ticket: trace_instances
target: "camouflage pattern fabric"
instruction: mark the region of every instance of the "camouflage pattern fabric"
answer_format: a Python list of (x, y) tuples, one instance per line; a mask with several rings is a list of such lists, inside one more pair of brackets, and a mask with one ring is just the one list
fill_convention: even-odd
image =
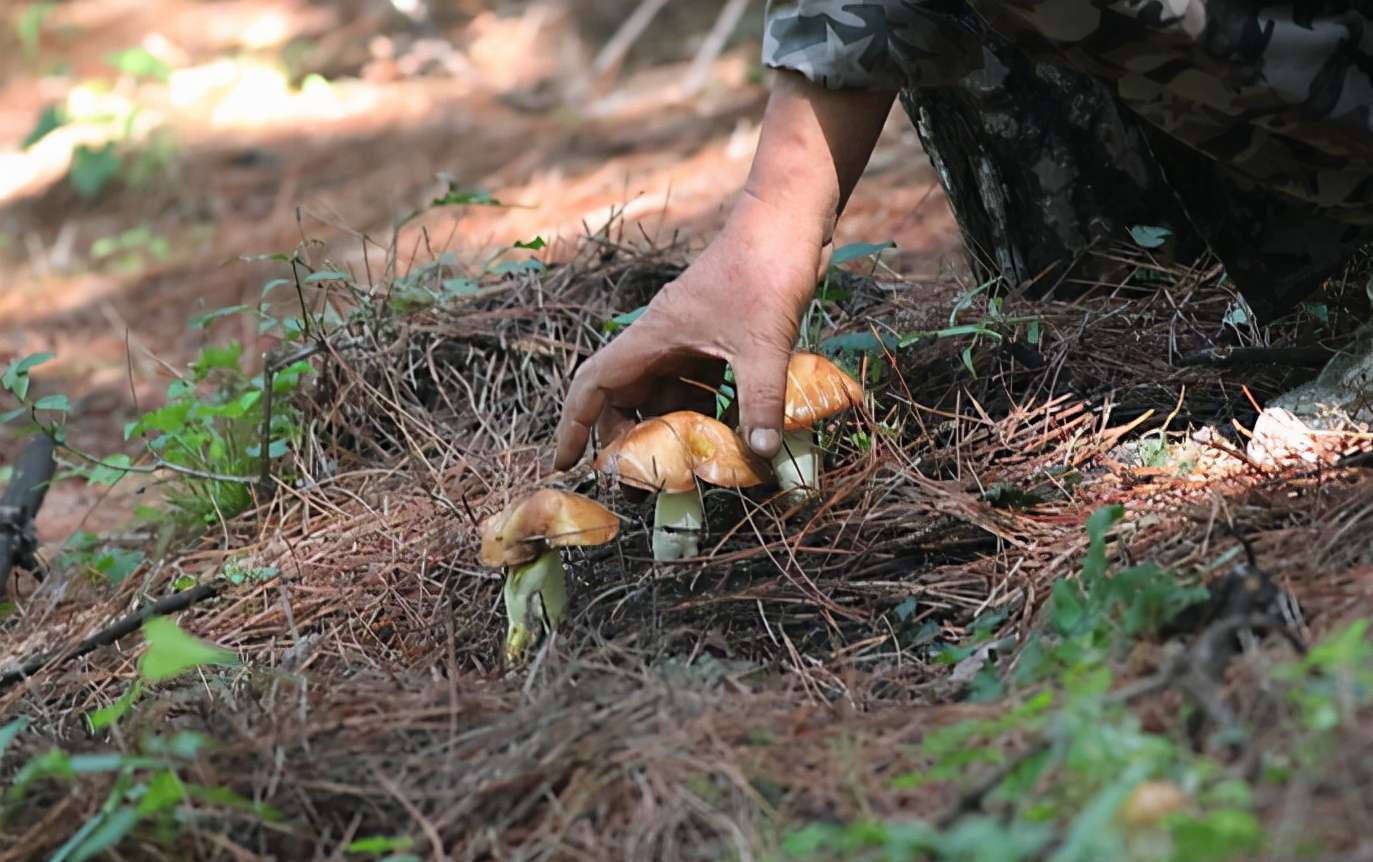
[[(1035, 60), (1065, 64), (1112, 84), (1119, 100), (1154, 127), (1211, 159), (1239, 186), (1265, 190), (1311, 207), (1336, 223), (1373, 227), (1373, 5), (1367, 0), (1308, 0), (1284, 3), (1232, 0), (973, 0), (969, 4), (998, 32)], [(927, 88), (952, 84), (984, 62), (978, 38), (954, 15), (958, 0), (768, 0), (763, 53), (764, 65), (796, 71), (829, 88)]]

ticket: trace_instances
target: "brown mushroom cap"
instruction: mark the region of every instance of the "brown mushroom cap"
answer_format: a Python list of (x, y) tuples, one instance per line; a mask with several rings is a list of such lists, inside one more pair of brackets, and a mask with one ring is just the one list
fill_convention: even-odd
[(1142, 827), (1156, 824), (1168, 815), (1186, 810), (1190, 803), (1190, 797), (1175, 784), (1169, 781), (1152, 780), (1143, 782), (1134, 789), (1121, 806), (1119, 814), (1126, 824), (1132, 827)]
[(695, 487), (691, 453), (675, 428), (661, 418), (652, 418), (637, 425), (601, 450), (593, 465), (597, 471), (613, 477), (623, 484), (653, 492), (679, 493), (688, 491)]
[(820, 421), (848, 409), (863, 400), (863, 390), (861, 385), (827, 358), (813, 353), (798, 352), (792, 355), (788, 366), (785, 399), (784, 430), (795, 431), (811, 427)]
[(753, 487), (769, 480), (771, 472), (766, 463), (749, 449), (735, 432), (723, 423), (711, 417), (691, 411), (678, 411), (659, 418), (674, 429), (690, 453), (692, 468), (696, 476), (707, 483), (722, 487)]
[(542, 489), (483, 521), (480, 528), (481, 536), (480, 560), (483, 565), (495, 567), (517, 565), (532, 561), (548, 547), (601, 545), (611, 541), (618, 533), (619, 523), (614, 514), (597, 502), (579, 494), (553, 489)]

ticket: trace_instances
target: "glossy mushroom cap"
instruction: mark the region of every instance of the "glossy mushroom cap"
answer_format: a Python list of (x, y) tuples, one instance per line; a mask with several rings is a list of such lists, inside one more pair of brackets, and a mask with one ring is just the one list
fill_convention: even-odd
[(660, 420), (671, 426), (685, 445), (690, 454), (693, 472), (701, 480), (718, 487), (754, 487), (770, 480), (771, 472), (767, 464), (747, 447), (736, 433), (723, 423), (706, 415), (690, 411), (678, 411), (661, 416)]
[(596, 471), (614, 478), (625, 485), (656, 493), (681, 493), (692, 490), (695, 486), (691, 454), (676, 428), (661, 418), (652, 418), (638, 424), (601, 450), (593, 465)]
[(554, 489), (542, 489), (483, 521), (480, 528), (481, 536), (480, 560), (483, 565), (495, 567), (519, 565), (533, 560), (548, 547), (601, 545), (611, 541), (618, 533), (619, 523), (615, 515), (597, 502), (578, 494)]
[(862, 402), (863, 390), (861, 385), (827, 358), (813, 353), (798, 352), (792, 355), (788, 366), (785, 399), (785, 412), (784, 431), (795, 431), (811, 427), (822, 420)]
[(594, 469), (633, 487), (660, 493), (684, 493), (695, 488), (695, 478), (721, 487), (753, 487), (771, 479), (768, 465), (750, 451), (730, 428), (712, 417), (692, 411), (677, 411), (644, 421), (604, 448), (595, 460)]

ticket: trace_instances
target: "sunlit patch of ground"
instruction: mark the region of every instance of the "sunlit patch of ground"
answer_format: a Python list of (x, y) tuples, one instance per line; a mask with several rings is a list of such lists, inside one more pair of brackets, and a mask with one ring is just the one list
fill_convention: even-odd
[[(186, 363), (208, 336), (185, 325), (193, 313), (256, 300), (268, 267), (241, 258), (291, 250), (306, 233), (327, 243), (313, 252), (364, 273), (362, 233), (387, 243), (393, 220), (426, 204), (440, 190), (439, 172), (517, 206), (436, 209), (411, 225), (400, 248), (415, 248), (422, 227), (431, 243), (471, 260), (537, 235), (552, 243), (547, 258), (563, 256), (575, 238), (618, 215), (628, 236), (709, 238), (746, 174), (766, 92), (750, 77), (757, 46), (745, 45), (722, 57), (706, 90), (688, 101), (664, 96), (684, 66), (644, 67), (585, 107), (528, 110), (514, 97), (587, 57), (550, 51), (566, 40), (568, 22), (546, 14), (503, 19), (485, 12), (452, 36), (450, 51), (420, 67), (412, 43), (385, 35), (388, 18), (342, 6), (246, 0), (213, 5), (179, 2), (68, 3), (53, 11), (44, 24), (43, 60), (8, 62), (0, 106), (0, 258), (7, 270), (0, 301), (0, 360), (49, 349), (58, 356), (39, 376), (37, 388), (73, 396), (72, 441), (94, 452), (120, 449), (122, 424), (159, 399), (173, 369)], [(956, 263), (957, 231), (906, 119), (897, 111), (841, 226), (838, 242), (894, 240), (900, 248), (884, 260), (908, 274), (932, 275)], [(77, 145), (96, 147), (129, 131), (143, 141), (162, 141), (157, 161), (137, 183), (118, 179), (90, 201), (74, 193), (65, 178)], [(315, 55), (360, 58), (360, 78), (292, 80), (282, 47), (308, 38)], [(40, 527), (45, 536), (59, 538), (89, 497), (66, 484), (55, 491)], [(109, 55), (137, 47), (167, 66), (167, 79), (110, 76)], [(19, 146), (47, 104), (61, 105), (74, 119), (25, 150)], [(107, 502), (94, 522), (118, 522), (121, 507)], [(58, 65), (67, 64), (60, 74), (35, 79), (30, 70)], [(246, 326), (225, 334), (254, 344), (258, 335)], [(500, 51), (515, 42), (532, 46), (530, 53)]]

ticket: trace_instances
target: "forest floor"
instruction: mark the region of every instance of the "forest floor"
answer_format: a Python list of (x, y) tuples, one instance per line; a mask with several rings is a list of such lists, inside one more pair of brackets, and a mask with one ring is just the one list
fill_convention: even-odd
[[(48, 351), (26, 399), (66, 395), (68, 405), (36, 415), (66, 428), (61, 475), (37, 524), (50, 574), (13, 581), (0, 623), (0, 859), (212, 859), (1368, 859), (1373, 639), (1372, 475), (1357, 455), (1368, 435), (1346, 432), (1285, 460), (1257, 458), (1247, 439), (1263, 403), (1317, 370), (1199, 360), (1209, 350), (1345, 344), (1368, 308), (1363, 272), (1335, 281), (1288, 319), (1255, 327), (1215, 266), (1178, 267), (1135, 245), (1103, 249), (1120, 276), (1069, 301), (986, 294), (960, 275), (956, 228), (908, 123), (896, 113), (837, 238), (855, 257), (831, 273), (810, 314), (804, 340), (865, 380), (867, 404), (825, 431), (824, 495), (798, 508), (760, 492), (707, 494), (710, 539), (700, 559), (660, 566), (648, 559), (646, 509), (602, 486), (588, 469), (552, 473), (549, 439), (572, 368), (682, 267), (717, 227), (746, 170), (764, 97), (745, 26), (697, 93), (673, 96), (715, 11), (672, 12), (613, 82), (571, 98), (567, 67), (584, 67), (618, 22), (614, 4), (533, 4), (506, 18), (462, 3), (454, 21), (409, 26), (384, 4), (80, 2), (40, 15), (33, 49), (19, 9), (0, 99), (1, 362)], [(624, 519), (613, 546), (568, 553), (572, 617), (524, 668), (502, 665), (501, 575), (476, 563), (476, 521), (545, 485), (597, 495)], [(91, 96), (128, 102), (116, 167), (98, 152), (109, 121), (70, 94), (92, 79)], [(65, 98), (70, 120), (27, 149), (20, 146), (47, 105)], [(133, 614), (127, 638), (80, 646)], [(138, 627), (153, 603), (178, 625)], [(0, 454), (17, 452), (20, 434), (0, 430)], [(248, 480), (196, 479), (185, 468)], [(273, 477), (256, 482), (264, 448)]]

